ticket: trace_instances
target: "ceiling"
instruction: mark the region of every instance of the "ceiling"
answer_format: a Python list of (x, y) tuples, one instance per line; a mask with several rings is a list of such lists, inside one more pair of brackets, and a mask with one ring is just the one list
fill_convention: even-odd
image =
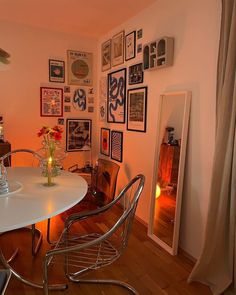
[(98, 38), (108, 32), (108, 31), (121, 24), (158, 0), (73, 0), (0, 0), (0, 20), (4, 20), (44, 28), (79, 35)]

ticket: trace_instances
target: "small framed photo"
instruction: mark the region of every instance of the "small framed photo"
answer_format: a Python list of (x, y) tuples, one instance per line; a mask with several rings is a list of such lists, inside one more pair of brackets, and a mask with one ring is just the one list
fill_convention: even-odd
[(110, 129), (105, 128), (101, 128), (100, 145), (100, 153), (107, 156), (110, 156)]
[(58, 125), (64, 125), (64, 118), (58, 118)]
[(70, 103), (71, 101), (71, 97), (69, 96), (65, 96), (64, 99), (65, 104), (66, 103)]
[(122, 162), (123, 158), (123, 132), (113, 130), (112, 132), (111, 130), (111, 158), (119, 162)]
[(117, 34), (113, 36), (112, 41), (111, 52), (111, 56), (112, 66), (116, 66), (123, 63), (124, 61), (124, 31), (122, 31)]
[(137, 53), (141, 53), (142, 51), (142, 44), (141, 43), (137, 45)]
[(70, 93), (70, 86), (64, 86), (64, 93)]
[(71, 106), (66, 106), (68, 105), (64, 106), (64, 112), (68, 112), (66, 113), (71, 112)]
[(91, 135), (92, 121), (89, 119), (67, 119), (66, 124), (66, 150), (69, 152), (86, 151), (90, 151), (91, 149)]
[(129, 85), (137, 84), (142, 83), (143, 83), (143, 64), (141, 63), (133, 65), (132, 64), (129, 68)]
[(63, 90), (64, 89), (60, 88), (40, 87), (40, 113), (42, 117), (62, 117), (63, 115)]
[(146, 132), (146, 123), (147, 103), (147, 87), (139, 87), (141, 88), (129, 89), (128, 92), (128, 98), (127, 119), (127, 130), (142, 132)]
[(125, 60), (127, 61), (133, 58), (135, 58), (136, 52), (136, 31), (133, 31), (125, 36)]
[(49, 59), (49, 81), (52, 82), (64, 83), (65, 81), (65, 63), (64, 61)]
[(109, 39), (109, 40), (103, 43), (102, 44), (101, 51), (102, 57), (101, 55), (102, 71), (104, 71), (109, 70), (111, 67), (111, 39)]
[(143, 35), (143, 30), (141, 29), (140, 28), (137, 32), (137, 39), (141, 39)]

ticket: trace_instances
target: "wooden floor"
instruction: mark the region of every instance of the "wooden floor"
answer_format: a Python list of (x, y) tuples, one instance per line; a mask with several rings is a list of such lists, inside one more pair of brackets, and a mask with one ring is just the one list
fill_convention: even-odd
[[(132, 285), (138, 291), (140, 295), (149, 295), (153, 294), (158, 295), (210, 295), (211, 293), (206, 286), (196, 283), (188, 284), (186, 281), (194, 264), (183, 255), (173, 257), (163, 250), (151, 240), (147, 237), (145, 226), (135, 220), (132, 233), (127, 250), (121, 258), (113, 264), (101, 270), (92, 273), (89, 275), (98, 278), (111, 278), (125, 281)], [(22, 232), (18, 233), (9, 233), (1, 237), (0, 243), (5, 255), (9, 255), (17, 245), (20, 247), (20, 252), (13, 264), (14, 268), (26, 277), (36, 281), (41, 281), (41, 272), (42, 258), (46, 250), (50, 248), (45, 240), (36, 258), (32, 258), (30, 251), (31, 240), (28, 232)], [(95, 285), (80, 285), (73, 283), (69, 283), (69, 288), (65, 291), (51, 291), (50, 294), (63, 294), (67, 295), (71, 294), (90, 295), (120, 295), (131, 294), (127, 291), (119, 287)], [(43, 294), (42, 290), (36, 289), (23, 284), (16, 279), (12, 278), (7, 290), (6, 295), (30, 295)], [(53, 282), (67, 282), (62, 274), (61, 270), (57, 269), (50, 274)], [(53, 218), (53, 234), (61, 231), (62, 225), (61, 217)], [(96, 226), (103, 227), (107, 225), (98, 219), (93, 222), (89, 222), (86, 226), (90, 228)], [(41, 223), (37, 225), (45, 234), (46, 224)]]

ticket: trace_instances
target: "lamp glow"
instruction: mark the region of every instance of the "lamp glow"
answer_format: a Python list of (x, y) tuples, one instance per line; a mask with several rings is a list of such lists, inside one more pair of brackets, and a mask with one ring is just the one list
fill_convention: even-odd
[(161, 189), (159, 185), (157, 183), (156, 188), (156, 194), (155, 195), (156, 199), (160, 196), (161, 192)]

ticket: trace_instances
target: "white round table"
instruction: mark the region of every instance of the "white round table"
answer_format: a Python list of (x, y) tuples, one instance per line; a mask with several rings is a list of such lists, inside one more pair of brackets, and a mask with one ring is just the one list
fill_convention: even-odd
[(0, 196), (0, 232), (4, 232), (30, 225), (49, 218), (61, 213), (72, 207), (83, 199), (87, 191), (87, 182), (81, 177), (75, 174), (61, 170), (61, 175), (53, 178), (54, 186), (44, 186), (47, 182), (47, 178), (42, 176), (40, 168), (26, 167), (16, 167), (14, 168), (7, 168), (9, 184), (16, 190), (5, 195)]

